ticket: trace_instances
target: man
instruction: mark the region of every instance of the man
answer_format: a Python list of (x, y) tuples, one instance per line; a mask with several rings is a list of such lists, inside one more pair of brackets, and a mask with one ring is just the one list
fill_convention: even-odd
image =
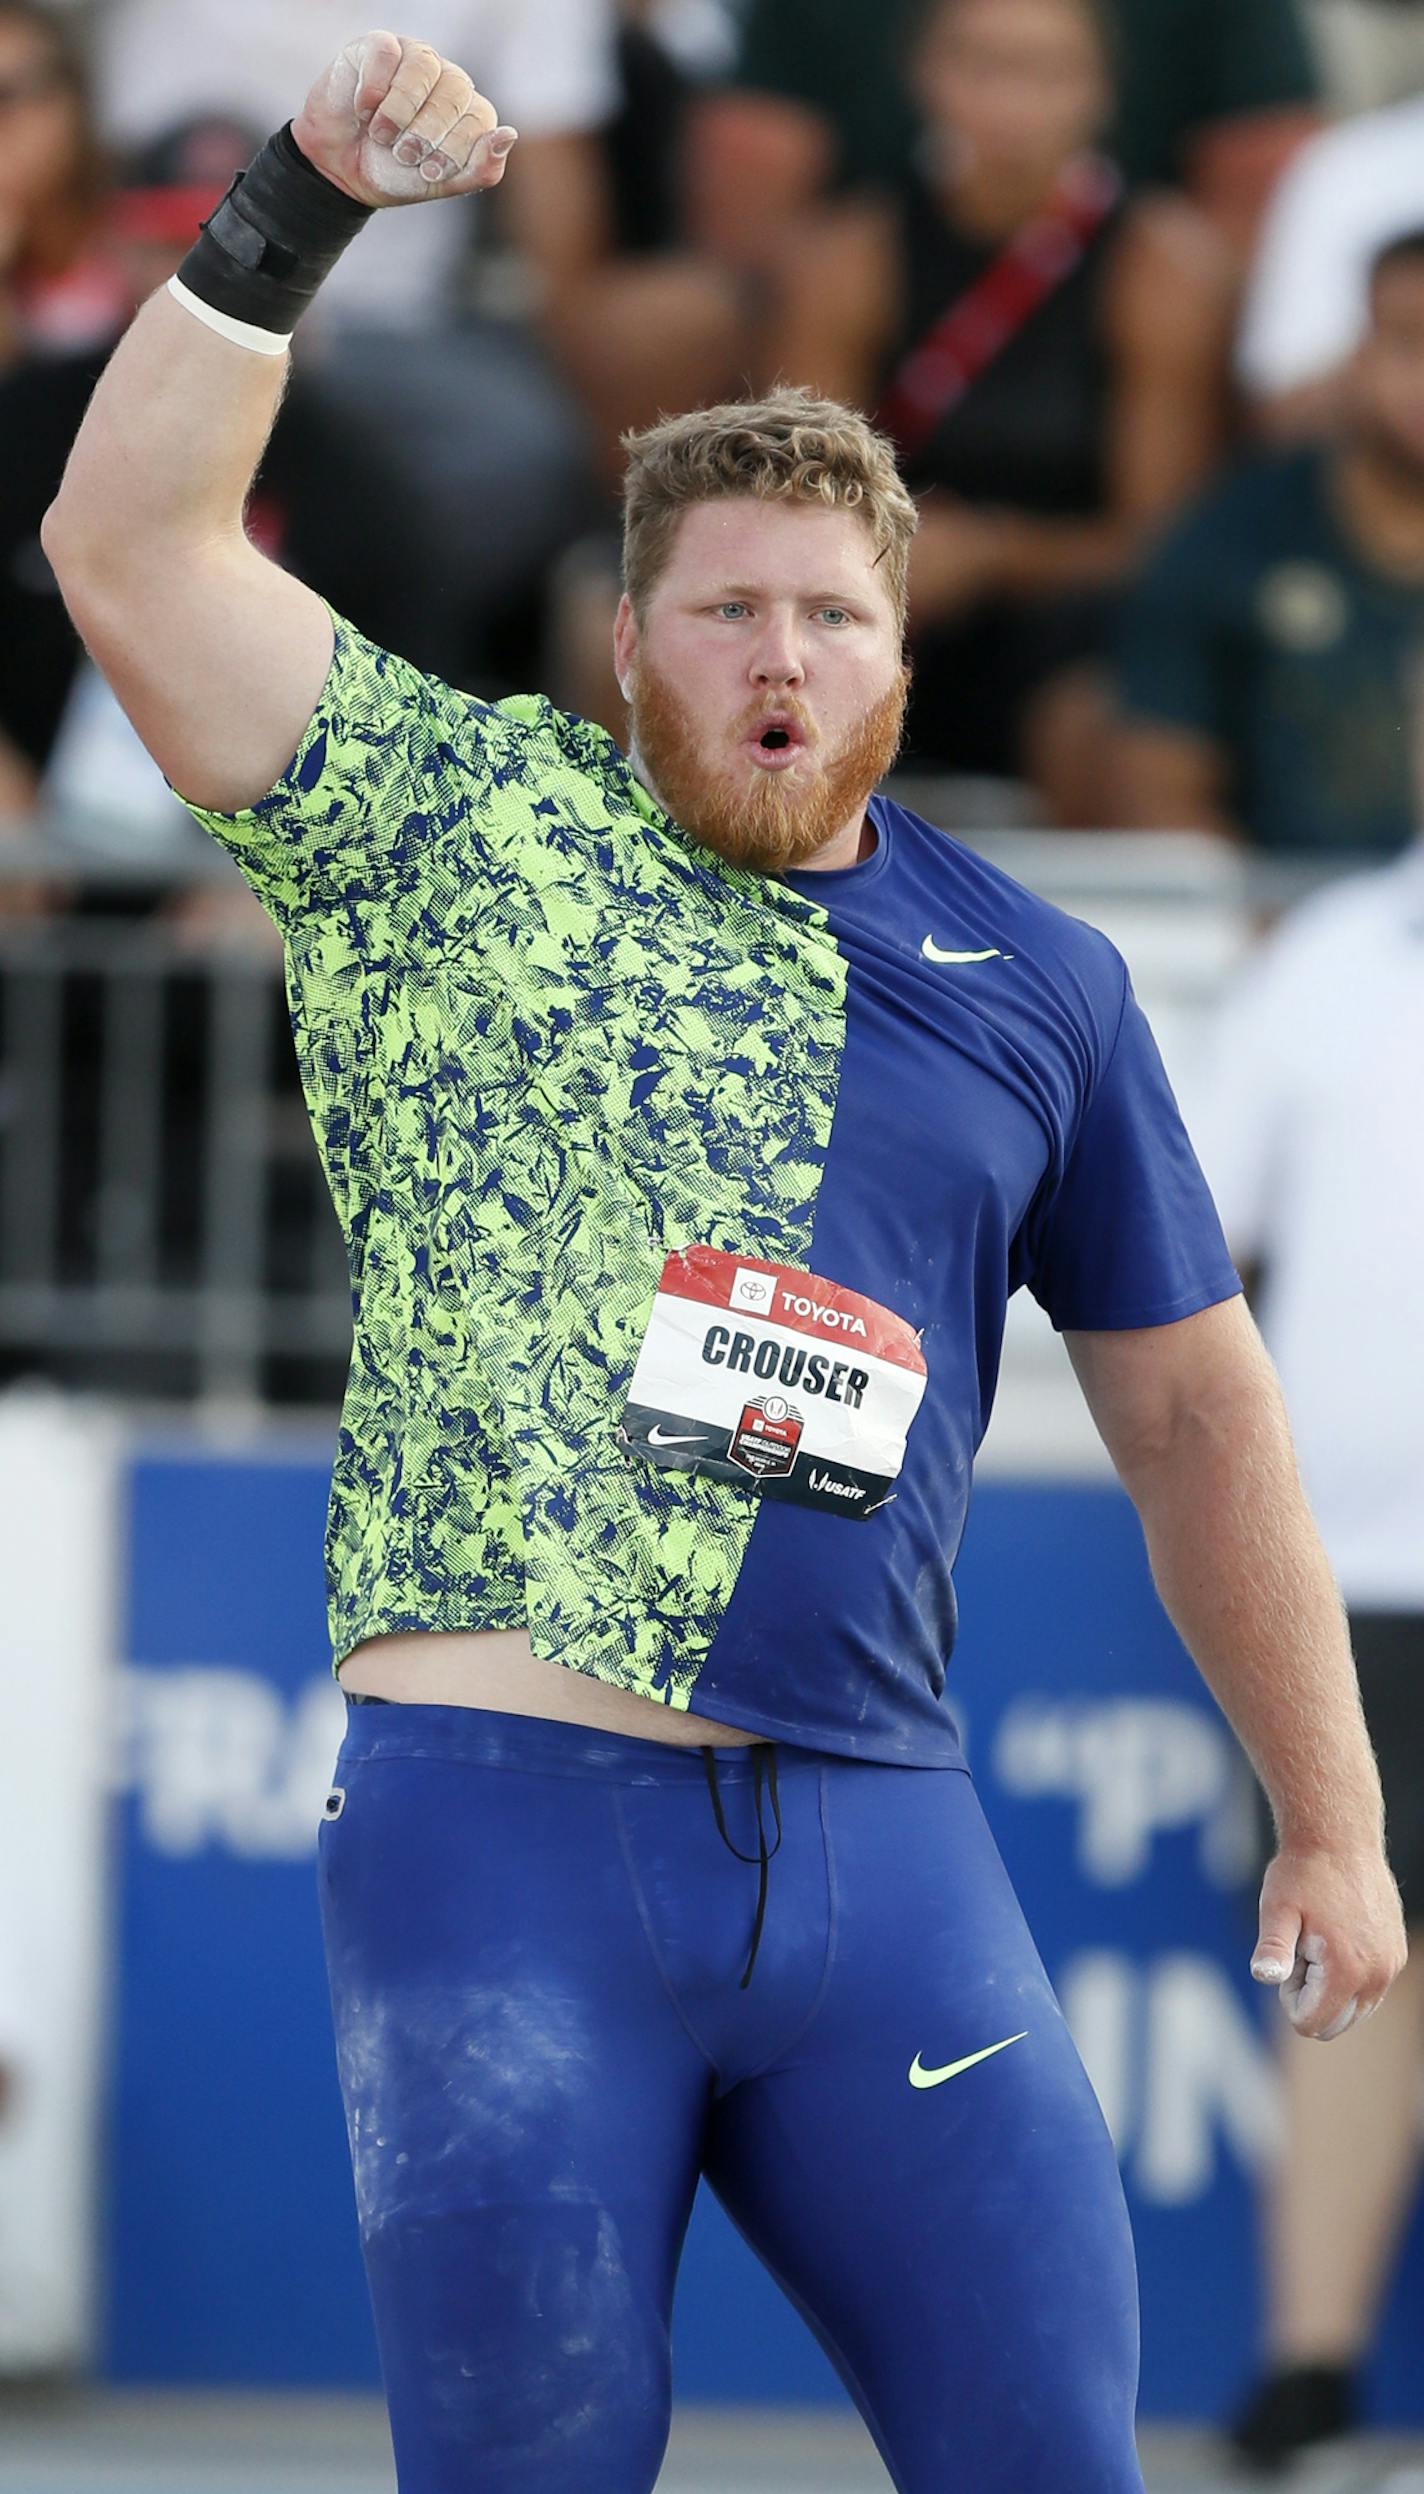
[[(1337, 882), (1291, 915), (1249, 962), (1220, 1019), (1195, 1129), (1234, 1253), (1260, 1275), (1260, 1323), (1280, 1372), (1307, 1489), (1349, 1614), (1366, 1720), (1380, 1759), (1392, 1853), (1411, 1930), (1424, 1912), (1424, 1301), (1417, 1246), (1424, 1229), (1424, 1143), (1417, 1110), (1417, 1071), (1424, 1058), (1424, 846), (1418, 842), (1386, 871)], [(1380, 2016), (1330, 2054), (1315, 2054), (1288, 2030), (1280, 2036), (1287, 2135), (1267, 2193), (1268, 2367), (1233, 2427), (1240, 2453), (1270, 2471), (1357, 2421), (1356, 2386), (1417, 2175), (1423, 1959), (1416, 1952)]]
[(1414, 837), (1415, 801), (1400, 719), (1424, 617), (1424, 229), (1388, 243), (1372, 265), (1370, 328), (1348, 374), (1349, 423), (1337, 442), (1262, 456), (1217, 487), (1179, 520), (1149, 563), (1122, 616), (1118, 671), (1123, 718), (1114, 759), (1116, 818), (1135, 827), (1200, 828), (1263, 851), (1382, 858)]
[(359, 1317), (330, 1517), (333, 1635), (354, 1712), (322, 1832), (323, 1894), (342, 2076), (402, 2494), (631, 2494), (654, 2485), (666, 2435), (671, 2284), (699, 2170), (819, 2332), (907, 2494), (1126, 2494), (1142, 2486), (1132, 2440), (1136, 2292), (1108, 2140), (981, 1817), (939, 1695), (954, 1616), (950, 1574), (1011, 1286), (1027, 1279), (1071, 1335), (1087, 1395), (1143, 1514), (1164, 1594), (1261, 1767), (1281, 1820), (1255, 1961), (1305, 2033), (1332, 2035), (1375, 2004), (1402, 1961), (1401, 1928), (1337, 1604), (1294, 1479), (1277, 1398), (1147, 1033), (1111, 947), (871, 791), (895, 751), (911, 501), (862, 419), (803, 393), (671, 420), (633, 443), (617, 664), (632, 706), (635, 758), (538, 699), (482, 707), (365, 642), (246, 544), (240, 518), (294, 318), (372, 206), (496, 181), (515, 136), (452, 63), (384, 33), (350, 44), (127, 338), (101, 384), (45, 536), (78, 623), (155, 754), (283, 922), (307, 1093), (349, 1242)]

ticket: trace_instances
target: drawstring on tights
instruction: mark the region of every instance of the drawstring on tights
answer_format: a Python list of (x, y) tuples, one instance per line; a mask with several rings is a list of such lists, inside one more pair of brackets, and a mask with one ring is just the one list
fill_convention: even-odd
[[(742, 1852), (729, 1836), (716, 1770), (717, 1747), (706, 1743), (700, 1747), (718, 1831), (729, 1851), (740, 1861), (757, 1864), (759, 1871), (758, 1898), (749, 1955), (738, 1988), (749, 1987), (763, 1931), (769, 1884), (769, 1862), (782, 1844), (783, 1828), (778, 1792), (776, 1752), (773, 1743), (752, 1744), (753, 1788), (759, 1851), (755, 1855)], [(763, 1813), (763, 1775), (776, 1829), (776, 1842), (768, 1849)]]

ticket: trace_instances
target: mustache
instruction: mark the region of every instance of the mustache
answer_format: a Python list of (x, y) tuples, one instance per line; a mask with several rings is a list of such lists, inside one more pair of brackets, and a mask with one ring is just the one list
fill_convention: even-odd
[(810, 710), (794, 696), (784, 695), (779, 698), (769, 698), (747, 708), (734, 723), (734, 735), (739, 740), (749, 736), (770, 713), (792, 722), (801, 733), (808, 747), (820, 742), (820, 734)]

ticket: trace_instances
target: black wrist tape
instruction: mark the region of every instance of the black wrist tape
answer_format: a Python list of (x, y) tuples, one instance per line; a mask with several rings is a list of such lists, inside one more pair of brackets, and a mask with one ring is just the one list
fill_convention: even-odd
[(204, 225), (177, 272), (181, 283), (204, 303), (232, 318), (283, 336), (290, 334), (338, 257), (374, 212), (339, 189), (312, 165), (293, 140), (290, 123), (273, 135), (234, 182)]

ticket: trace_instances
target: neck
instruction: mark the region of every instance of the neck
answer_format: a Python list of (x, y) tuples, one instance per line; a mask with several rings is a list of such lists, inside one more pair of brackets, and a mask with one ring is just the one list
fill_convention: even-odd
[(825, 871), (853, 866), (872, 854), (876, 845), (876, 834), (867, 810), (863, 807), (812, 857), (800, 861), (797, 871)]
[(1335, 480), (1337, 504), (1357, 549), (1380, 568), (1413, 579), (1424, 577), (1424, 462), (1417, 466), (1369, 441), (1359, 440), (1347, 444), (1338, 458)]

